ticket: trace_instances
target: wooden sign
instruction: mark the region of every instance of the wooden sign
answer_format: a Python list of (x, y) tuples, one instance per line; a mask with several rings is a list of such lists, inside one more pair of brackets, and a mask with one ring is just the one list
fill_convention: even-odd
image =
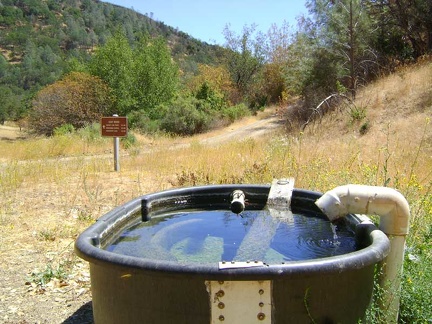
[(102, 136), (109, 137), (126, 137), (128, 132), (128, 126), (127, 117), (102, 117), (101, 120), (101, 132)]

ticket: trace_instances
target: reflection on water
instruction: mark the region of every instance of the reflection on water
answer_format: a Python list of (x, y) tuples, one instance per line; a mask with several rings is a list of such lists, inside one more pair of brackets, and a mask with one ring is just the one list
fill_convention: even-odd
[(180, 263), (212, 263), (222, 261), (248, 261), (257, 260), (272, 264), (296, 260), (305, 260), (339, 255), (355, 251), (355, 240), (353, 232), (346, 227), (345, 223), (334, 225), (325, 219), (297, 214), (292, 215), (289, 219), (283, 219), (272, 217), (268, 211), (264, 210), (244, 212), (241, 217), (230, 212), (217, 210), (215, 211), (183, 211), (155, 218), (147, 222), (143, 222), (124, 231), (117, 240), (106, 248), (109, 251), (126, 255), (157, 260), (176, 261)]

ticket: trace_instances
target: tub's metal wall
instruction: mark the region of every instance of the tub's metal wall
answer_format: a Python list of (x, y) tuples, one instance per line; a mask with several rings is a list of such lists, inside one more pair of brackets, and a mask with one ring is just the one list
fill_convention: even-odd
[[(211, 317), (209, 294), (206, 289), (205, 280), (200, 276), (155, 275), (150, 273), (132, 269), (91, 264), (91, 279), (93, 302), (93, 311), (95, 323), (134, 323), (171, 324), (210, 323)], [(272, 323), (358, 323), (364, 316), (371, 300), (373, 287), (374, 265), (359, 270), (345, 271), (338, 273), (299, 277), (285, 277), (273, 280), (272, 285)]]

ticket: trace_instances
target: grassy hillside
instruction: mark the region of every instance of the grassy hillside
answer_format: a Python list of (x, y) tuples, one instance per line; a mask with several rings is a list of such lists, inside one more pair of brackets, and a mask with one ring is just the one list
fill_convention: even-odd
[[(91, 299), (86, 272), (86, 264), (74, 256), (72, 246), (77, 234), (108, 210), (139, 195), (173, 187), (218, 183), (270, 183), (272, 179), (292, 176), (296, 178), (296, 188), (324, 191), (343, 184), (352, 183), (393, 187), (401, 191), (410, 203), (412, 216), (407, 245), (403, 284), (400, 323), (426, 323), (432, 319), (431, 293), (432, 273), (432, 130), (430, 123), (432, 108), (432, 62), (426, 60), (416, 65), (404, 68), (371, 84), (360, 91), (354, 105), (340, 107), (307, 127), (302, 133), (287, 134), (283, 131), (258, 139), (239, 140), (215, 146), (206, 146), (200, 143), (197, 137), (186, 139), (191, 145), (180, 145), (177, 138), (152, 138), (138, 137), (138, 143), (122, 150), (130, 154), (121, 158), (121, 172), (113, 172), (112, 153), (112, 141), (99, 138), (89, 130), (80, 134), (10, 142), (1, 141), (0, 190), (0, 256), (6, 265), (0, 272), (0, 287), (9, 287), (25, 299), (13, 315), (7, 308), (14, 295), (7, 295), (4, 304), (0, 303), (0, 310), (5, 307), (6, 320), (25, 321), (50, 320), (49, 313), (65, 319)], [(64, 291), (65, 298), (70, 298), (69, 308), (55, 300), (57, 290)], [(50, 286), (45, 283), (50, 280), (66, 282), (67, 286)], [(371, 322), (378, 323), (381, 313), (371, 311)], [(31, 273), (30, 285), (23, 285)], [(32, 250), (31, 256), (22, 251)]]

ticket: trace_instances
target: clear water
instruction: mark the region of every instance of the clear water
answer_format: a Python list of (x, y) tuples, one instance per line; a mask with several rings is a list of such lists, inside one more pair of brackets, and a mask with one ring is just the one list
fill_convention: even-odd
[(222, 261), (262, 261), (268, 264), (276, 264), (289, 261), (314, 259), (345, 254), (355, 250), (356, 246), (353, 232), (343, 223), (335, 225), (324, 219), (297, 214), (283, 219), (273, 216), (266, 210), (243, 212), (241, 216), (225, 211), (183, 211), (154, 218), (147, 222), (143, 222), (124, 231), (114, 243), (105, 248), (109, 251), (125, 255), (158, 260), (175, 261), (181, 263), (212, 263)]

